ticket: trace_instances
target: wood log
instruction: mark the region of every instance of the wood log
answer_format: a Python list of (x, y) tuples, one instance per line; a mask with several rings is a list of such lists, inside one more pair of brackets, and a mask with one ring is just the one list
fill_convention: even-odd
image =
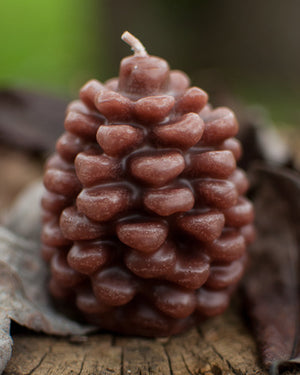
[(69, 374), (92, 375), (151, 375), (155, 374), (166, 375), (251, 375), (262, 375), (268, 373), (260, 366), (256, 345), (238, 306), (234, 305), (224, 315), (207, 321), (198, 327), (192, 329), (185, 333), (170, 338), (158, 339), (150, 339), (131, 337), (125, 337), (101, 333), (82, 338), (74, 337), (70, 339), (51, 337), (27, 331), (13, 336), (14, 344), (12, 357), (3, 375), (47, 375), (65, 375)]

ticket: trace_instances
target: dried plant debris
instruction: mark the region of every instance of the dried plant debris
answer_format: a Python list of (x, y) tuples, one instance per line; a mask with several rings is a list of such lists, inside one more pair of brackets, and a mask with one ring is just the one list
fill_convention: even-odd
[(2, 89), (0, 92), (0, 142), (9, 145), (32, 152), (51, 152), (54, 148), (56, 140), (61, 133), (62, 125), (64, 121), (66, 107), (68, 102), (67, 100), (54, 97), (36, 92), (32, 92), (24, 90), (10, 89)]
[[(0, 227), (0, 374), (4, 368), (11, 355), (11, 349), (12, 341), (9, 334), (10, 324), (10, 319), (21, 325), (31, 329), (49, 334), (64, 335), (81, 335), (93, 331), (94, 327), (82, 325), (73, 321), (56, 311), (46, 291), (47, 275), (47, 270), (39, 255), (39, 242), (26, 239), (4, 227)], [(26, 199), (29, 209), (39, 211), (39, 206), (38, 202), (33, 201), (33, 195), (30, 200), (27, 194)], [(14, 221), (17, 232), (21, 228), (25, 229), (21, 225), (24, 218), (20, 209), (19, 222), (17, 222), (15, 212)], [(30, 232), (34, 233), (33, 228), (38, 227), (39, 223), (35, 220), (31, 220), (32, 228), (27, 227)]]
[(252, 172), (256, 184), (254, 200), (256, 212), (257, 239), (251, 249), (251, 266), (244, 282), (244, 289), (248, 302), (248, 310), (252, 319), (253, 326), (256, 337), (260, 345), (263, 362), (267, 367), (271, 367), (270, 373), (275, 374), (298, 365), (300, 370), (300, 347), (298, 341), (300, 337), (299, 290), (300, 273), (299, 260), (300, 218), (300, 174), (286, 169), (266, 167), (258, 167)]
[(252, 166), (254, 162), (260, 161), (261, 162), (275, 164), (279, 166), (289, 167), (294, 168), (294, 163), (292, 153), (286, 144), (282, 140), (276, 128), (272, 126), (261, 116), (252, 115), (250, 111), (248, 117), (239, 117), (240, 125), (240, 131), (237, 138), (242, 142), (243, 148), (243, 154), (239, 164), (242, 168), (248, 170)]

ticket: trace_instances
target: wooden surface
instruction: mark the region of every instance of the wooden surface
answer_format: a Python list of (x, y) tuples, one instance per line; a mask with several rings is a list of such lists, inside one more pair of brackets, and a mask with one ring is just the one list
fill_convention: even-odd
[(157, 339), (150, 339), (122, 337), (105, 334), (97, 334), (82, 338), (73, 338), (69, 339), (45, 336), (28, 332), (13, 335), (14, 342), (13, 355), (3, 375), (47, 374), (64, 375), (69, 374), (92, 375), (144, 375), (148, 374), (177, 375), (190, 375), (194, 374), (217, 375), (237, 374), (242, 375), (267, 374), (259, 365), (256, 345), (241, 316), (241, 312), (234, 306), (225, 315), (210, 320), (186, 333), (171, 338)]

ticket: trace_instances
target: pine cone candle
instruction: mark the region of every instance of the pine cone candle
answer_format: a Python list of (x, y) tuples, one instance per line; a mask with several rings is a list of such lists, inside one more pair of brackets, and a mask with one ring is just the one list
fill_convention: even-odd
[(244, 172), (235, 166), (241, 154), (241, 145), (234, 137), (238, 130), (238, 124), (232, 111), (227, 108), (212, 108), (207, 102), (207, 93), (196, 87), (189, 87), (189, 79), (183, 72), (170, 70), (167, 61), (147, 54), (142, 44), (129, 33), (124, 33), (122, 38), (133, 47), (135, 54), (122, 60), (119, 78), (110, 80), (104, 85), (95, 80), (90, 81), (80, 90), (80, 99), (69, 104), (65, 121), (65, 132), (57, 142), (56, 152), (48, 161), (44, 178), (46, 190), (42, 200), (43, 215), (42, 254), (51, 267), (50, 291), (55, 298), (74, 303), (87, 320), (103, 328), (118, 332), (148, 336), (165, 336), (179, 332), (208, 317), (222, 313), (228, 305), (231, 294), (244, 271), (246, 260), (246, 245), (253, 240), (253, 206), (244, 196), (249, 185)]

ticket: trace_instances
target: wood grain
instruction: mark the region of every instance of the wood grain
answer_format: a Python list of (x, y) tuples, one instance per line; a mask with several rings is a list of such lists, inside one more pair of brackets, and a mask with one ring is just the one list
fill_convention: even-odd
[(255, 343), (241, 316), (241, 312), (238, 307), (233, 307), (223, 316), (207, 321), (200, 326), (180, 335), (164, 339), (147, 339), (131, 337), (123, 337), (106, 334), (97, 334), (85, 338), (69, 339), (50, 337), (29, 332), (13, 335), (14, 345), (12, 357), (3, 375), (51, 375), (65, 375), (69, 374), (92, 375), (151, 375), (155, 374), (168, 375), (229, 375), (233, 374), (237, 375), (259, 375), (268, 374), (260, 367)]

